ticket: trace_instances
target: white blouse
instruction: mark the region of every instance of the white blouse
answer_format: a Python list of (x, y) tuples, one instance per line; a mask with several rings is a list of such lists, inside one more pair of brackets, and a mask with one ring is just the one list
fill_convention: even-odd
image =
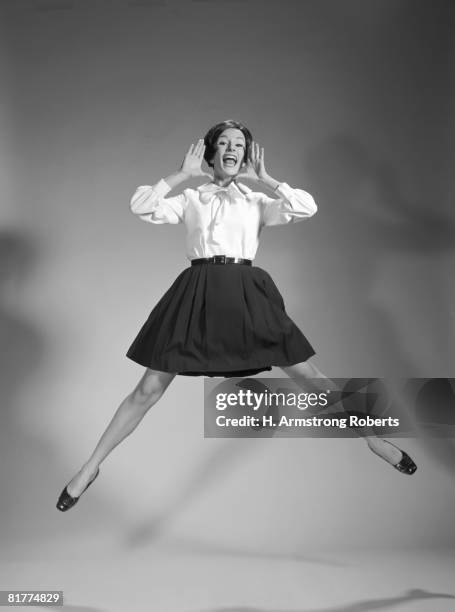
[(211, 182), (201, 185), (197, 189), (187, 188), (180, 194), (169, 198), (164, 197), (172, 188), (161, 178), (155, 185), (139, 186), (131, 199), (130, 206), (131, 211), (145, 221), (157, 224), (169, 223), (173, 224), (184, 223), (186, 228), (186, 253), (189, 260), (216, 255), (254, 259), (259, 245), (259, 237), (263, 227), (298, 222), (315, 214), (317, 210), (317, 206), (312, 196), (303, 190), (291, 188), (287, 183), (280, 183), (274, 191), (279, 194), (280, 198), (271, 198), (260, 192), (255, 192), (245, 185), (234, 181), (227, 187), (220, 187)]

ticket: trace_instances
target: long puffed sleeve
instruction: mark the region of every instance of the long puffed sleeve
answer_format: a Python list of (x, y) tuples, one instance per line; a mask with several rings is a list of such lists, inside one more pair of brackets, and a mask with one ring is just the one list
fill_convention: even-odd
[(261, 199), (261, 215), (262, 223), (264, 226), (283, 225), (281, 224), (295, 223), (312, 216), (317, 212), (317, 206), (312, 196), (304, 190), (291, 188), (287, 183), (280, 183), (275, 191), (282, 197), (276, 198), (271, 198), (264, 195)]
[(166, 194), (172, 189), (162, 178), (158, 183), (152, 186), (139, 186), (133, 196), (130, 202), (130, 208), (133, 213), (145, 221), (157, 224), (162, 224), (166, 223), (173, 224), (177, 224), (183, 222), (184, 214), (187, 202), (185, 194), (183, 193), (171, 198), (165, 198)]

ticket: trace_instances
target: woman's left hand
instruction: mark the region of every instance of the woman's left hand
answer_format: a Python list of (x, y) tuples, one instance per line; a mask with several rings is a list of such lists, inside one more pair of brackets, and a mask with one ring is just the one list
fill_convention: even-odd
[(248, 178), (254, 180), (259, 180), (263, 181), (268, 175), (265, 169), (264, 160), (264, 147), (260, 148), (258, 144), (254, 141), (252, 141), (250, 149), (250, 154), (246, 164), (238, 176), (240, 178)]

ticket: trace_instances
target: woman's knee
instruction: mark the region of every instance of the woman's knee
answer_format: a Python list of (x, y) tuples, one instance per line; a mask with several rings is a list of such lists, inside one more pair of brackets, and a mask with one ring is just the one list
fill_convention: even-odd
[(288, 366), (286, 366), (281, 368), (288, 376), (293, 377), (316, 378), (319, 377), (321, 373), (319, 371), (309, 360)]
[(156, 402), (163, 394), (176, 375), (177, 374), (154, 370), (147, 368), (144, 374), (131, 394), (132, 401), (142, 406), (148, 406)]

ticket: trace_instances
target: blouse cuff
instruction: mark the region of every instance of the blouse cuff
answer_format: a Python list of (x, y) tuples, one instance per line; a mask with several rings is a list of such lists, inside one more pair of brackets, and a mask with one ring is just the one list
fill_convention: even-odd
[(170, 192), (172, 188), (169, 185), (164, 179), (161, 179), (155, 184), (154, 189), (155, 193), (160, 197), (164, 197), (166, 194)]
[(293, 195), (294, 191), (287, 183), (283, 182), (282, 182), (278, 184), (279, 185), (275, 188), (275, 192), (280, 194), (286, 198), (287, 200), (292, 195)]

